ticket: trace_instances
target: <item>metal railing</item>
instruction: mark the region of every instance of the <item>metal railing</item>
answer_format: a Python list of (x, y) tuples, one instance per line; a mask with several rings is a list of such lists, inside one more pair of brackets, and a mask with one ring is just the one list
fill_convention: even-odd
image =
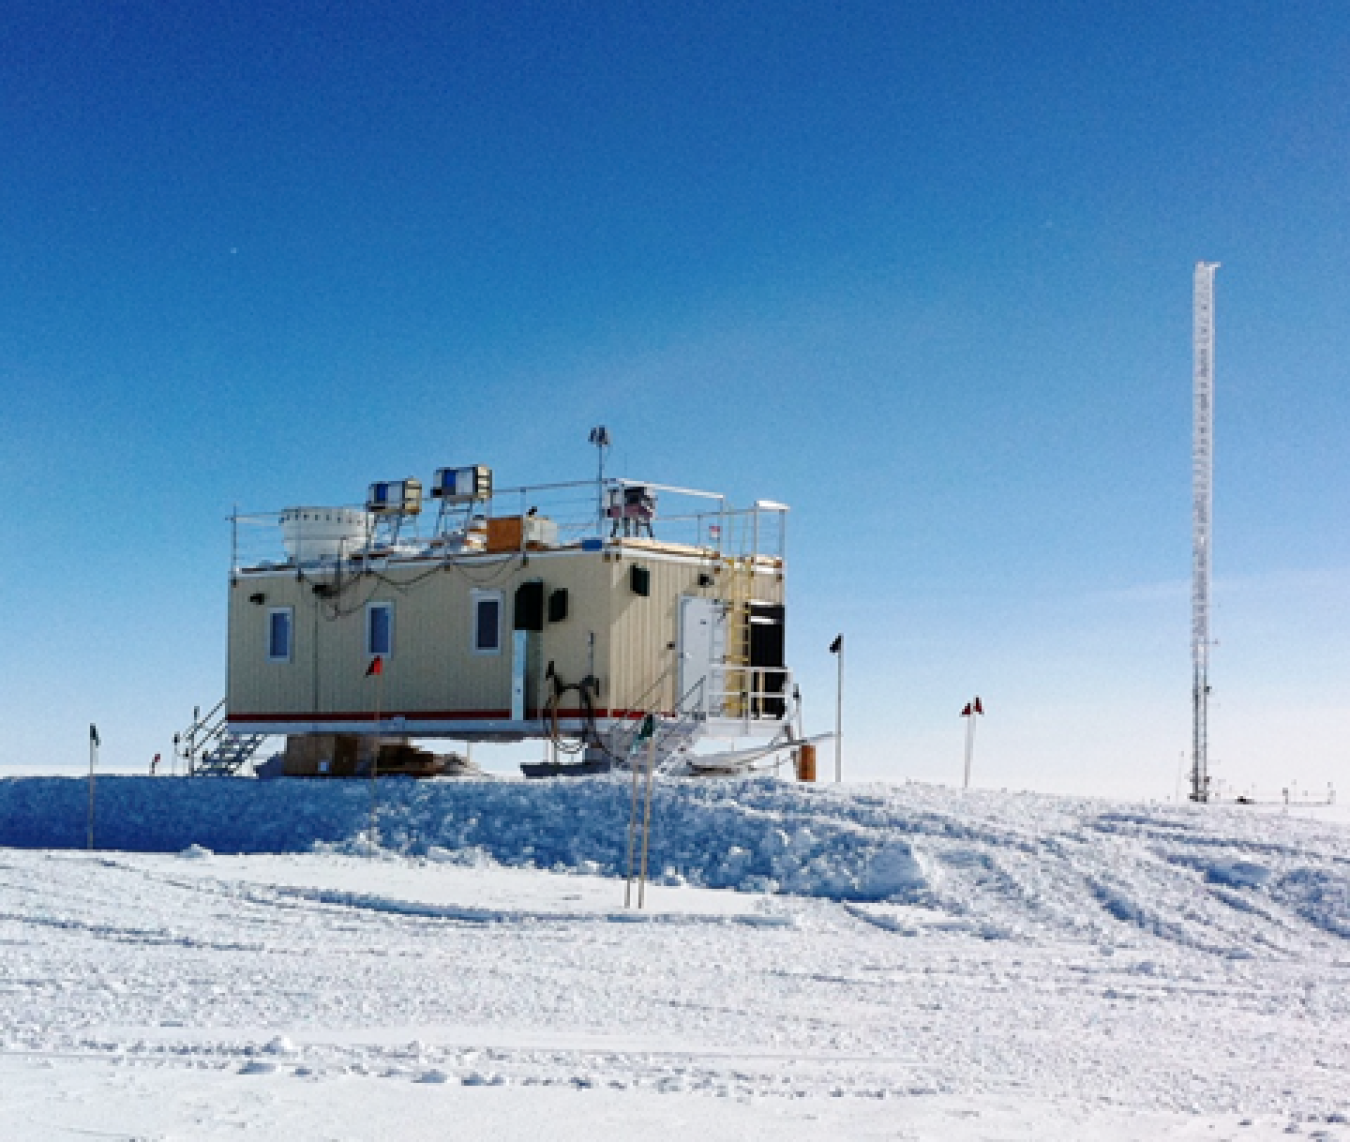
[(650, 718), (659, 768), (680, 751), (694, 744), (701, 734), (707, 718), (702, 699), (706, 679), (698, 679), (677, 702), (673, 710), (664, 710), (658, 698), (673, 668), (668, 666), (640, 701), (611, 727), (608, 734), (610, 752), (620, 761), (628, 760), (635, 745), (641, 736), (644, 724)]
[[(625, 478), (496, 489), (488, 499), (401, 515), (393, 525), (390, 514), (366, 513), (362, 507), (292, 508), (282, 512), (232, 514), (232, 568), (235, 572), (377, 560), (421, 560), (494, 555), (579, 545), (589, 541), (627, 543), (649, 542), (696, 550), (717, 558), (786, 558), (786, 505), (760, 500), (745, 509), (734, 507), (720, 494)], [(294, 512), (335, 513), (350, 513), (350, 535), (340, 535), (341, 528), (318, 539), (307, 539), (299, 526), (289, 538), (283, 536), (283, 516)], [(492, 520), (521, 520), (516, 546), (487, 551)], [(639, 492), (651, 508), (624, 508), (627, 498), (639, 499)]]
[(708, 716), (724, 721), (738, 721), (749, 727), (764, 721), (780, 721), (786, 718), (790, 705), (792, 673), (788, 667), (728, 666), (726, 674), (746, 676), (742, 681), (726, 684), (720, 689), (708, 691)]
[(243, 735), (236, 734), (229, 729), (226, 707), (226, 699), (222, 699), (206, 713), (202, 714), (199, 707), (194, 709), (193, 720), (187, 727), (174, 736), (174, 755), (185, 761), (187, 776), (231, 776), (237, 773), (255, 754), (267, 736), (259, 734)]

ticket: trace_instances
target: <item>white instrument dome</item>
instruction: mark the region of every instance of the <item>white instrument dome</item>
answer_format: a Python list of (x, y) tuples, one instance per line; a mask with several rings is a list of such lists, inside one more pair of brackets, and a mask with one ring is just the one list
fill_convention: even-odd
[(368, 545), (372, 533), (373, 519), (369, 512), (355, 508), (309, 507), (292, 507), (280, 513), (284, 547), (289, 558), (298, 561), (330, 559), (353, 554)]

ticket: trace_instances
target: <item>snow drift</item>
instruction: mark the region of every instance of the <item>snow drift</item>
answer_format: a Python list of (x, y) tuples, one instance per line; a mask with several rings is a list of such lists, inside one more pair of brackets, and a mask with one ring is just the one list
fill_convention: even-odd
[[(654, 796), (649, 864), (655, 882), (833, 899), (853, 903), (876, 922), (911, 931), (936, 925), (993, 938), (1068, 937), (1110, 943), (1131, 932), (1229, 956), (1281, 955), (1325, 941), (1350, 938), (1350, 834), (1340, 827), (1222, 807), (1129, 807), (1100, 801), (955, 791), (929, 786), (810, 787), (762, 780), (659, 783)], [(377, 836), (383, 851), (414, 857), (621, 876), (626, 869), (631, 787), (623, 778), (525, 781), (487, 779), (429, 782), (385, 781), (379, 787)], [(107, 777), (96, 785), (96, 847), (131, 852), (178, 852), (196, 846), (217, 853), (364, 852), (371, 809), (371, 786), (359, 781), (270, 781)], [(84, 848), (89, 786), (79, 779), (29, 778), (0, 780), (0, 845), (33, 848)]]
[(654, 802), (650, 886), (642, 913), (623, 907), (631, 787), (621, 780), (382, 782), (378, 795), (378, 851), (367, 847), (371, 788), (366, 783), (108, 778), (97, 781), (96, 852), (85, 852), (88, 786), (82, 779), (0, 780), (0, 1016), (0, 1115), (7, 1139), (40, 1142), (119, 1129), (127, 1137), (358, 1137), (441, 1138), (449, 1121), (467, 1137), (588, 1139), (896, 1137), (963, 1142), (999, 1137), (1073, 1139), (1350, 1137), (1350, 832), (1341, 827), (1226, 807), (1155, 807), (906, 786), (808, 788), (773, 781), (661, 783)]

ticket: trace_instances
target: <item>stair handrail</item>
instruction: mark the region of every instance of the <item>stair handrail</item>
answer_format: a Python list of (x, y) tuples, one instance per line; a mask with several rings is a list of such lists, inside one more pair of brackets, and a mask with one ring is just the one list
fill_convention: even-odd
[(672, 714), (667, 716), (654, 704), (644, 711), (636, 712), (630, 721), (637, 724), (630, 729), (616, 727), (611, 736), (612, 741), (616, 735), (631, 734), (625, 750), (624, 762), (633, 765), (632, 753), (643, 739), (637, 729), (650, 718), (652, 727), (651, 743), (658, 757), (657, 769), (663, 771), (669, 766), (674, 756), (682, 746), (692, 742), (701, 732), (708, 715), (697, 700), (690, 702), (706, 686), (706, 678), (699, 678), (681, 696)]
[(611, 718), (614, 723), (610, 730), (611, 742), (626, 735), (635, 740), (637, 727), (650, 713), (654, 716), (660, 713), (657, 696), (676, 665), (672, 662), (667, 665), (633, 705), (628, 708), (622, 717), (617, 716), (615, 711), (611, 710)]
[[(194, 719), (185, 729), (174, 736), (174, 755), (187, 761), (187, 776), (204, 775), (233, 775), (251, 758), (268, 735), (237, 735), (230, 729), (226, 707), (227, 698), (222, 698), (205, 715), (198, 709), (194, 711)], [(199, 760), (209, 754), (210, 759), (204, 768)]]
[(225, 709), (227, 699), (223, 697), (205, 714), (200, 714), (200, 706), (194, 710), (194, 719), (185, 729), (174, 735), (174, 749), (175, 755), (186, 760), (189, 777), (193, 773), (199, 751), (210, 748), (212, 744), (218, 740), (228, 727)]

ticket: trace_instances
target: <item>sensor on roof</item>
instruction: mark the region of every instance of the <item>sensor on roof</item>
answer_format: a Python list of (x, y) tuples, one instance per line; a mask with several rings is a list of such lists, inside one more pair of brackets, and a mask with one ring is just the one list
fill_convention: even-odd
[(422, 487), (419, 479), (409, 478), (401, 481), (379, 482), (370, 485), (366, 506), (366, 510), (373, 513), (415, 515), (421, 511), (422, 499)]
[(483, 465), (455, 468), (443, 468), (436, 471), (430, 495), (451, 504), (462, 504), (489, 499), (492, 494), (492, 470)]

